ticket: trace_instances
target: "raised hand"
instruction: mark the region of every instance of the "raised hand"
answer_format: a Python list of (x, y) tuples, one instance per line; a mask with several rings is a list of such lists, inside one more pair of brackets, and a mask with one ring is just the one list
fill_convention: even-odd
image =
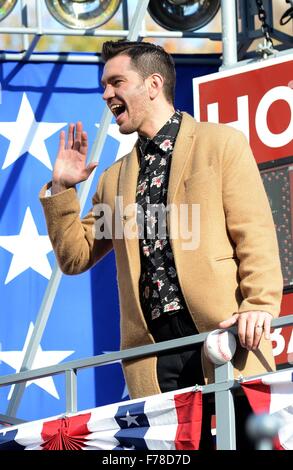
[(87, 133), (83, 131), (82, 124), (79, 120), (76, 125), (72, 124), (69, 125), (67, 144), (66, 139), (65, 131), (61, 131), (60, 135), (59, 148), (53, 171), (52, 184), (52, 194), (55, 194), (61, 191), (72, 187), (88, 178), (97, 165), (96, 163), (86, 164), (86, 159), (88, 148), (88, 144)]

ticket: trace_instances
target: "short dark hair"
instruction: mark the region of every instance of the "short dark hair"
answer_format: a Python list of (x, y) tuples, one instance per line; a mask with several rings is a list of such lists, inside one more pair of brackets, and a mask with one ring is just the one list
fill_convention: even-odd
[(137, 72), (145, 79), (153, 73), (160, 73), (164, 80), (164, 85), (163, 90), (167, 101), (173, 104), (174, 100), (176, 77), (175, 67), (173, 59), (162, 47), (151, 43), (143, 42), (122, 41), (107, 41), (103, 44), (102, 53), (102, 60), (106, 62), (116, 56), (121, 55), (130, 56), (132, 64)]

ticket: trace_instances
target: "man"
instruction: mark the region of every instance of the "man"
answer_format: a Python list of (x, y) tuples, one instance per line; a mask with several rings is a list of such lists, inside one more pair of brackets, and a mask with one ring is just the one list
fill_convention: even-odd
[[(116, 118), (121, 133), (127, 134), (138, 131), (138, 141), (131, 153), (115, 163), (101, 175), (98, 187), (93, 199), (93, 210), (80, 221), (75, 185), (89, 177), (96, 165), (86, 165), (87, 137), (80, 122), (69, 127), (67, 144), (64, 131), (60, 135), (60, 145), (53, 173), (52, 184), (43, 188), (41, 195), (50, 237), (61, 269), (68, 274), (76, 274), (88, 269), (114, 247), (116, 257), (121, 315), (121, 345), (124, 349), (234, 325), (238, 327), (239, 345), (233, 361), (235, 376), (262, 374), (275, 368), (269, 339), (271, 320), (278, 315), (282, 289), (282, 281), (276, 237), (271, 212), (256, 164), (245, 138), (241, 133), (227, 126), (196, 122), (191, 116), (174, 110), (175, 69), (171, 57), (161, 48), (152, 44), (115, 42), (104, 43), (103, 54), (105, 65), (103, 75), (104, 99)], [(123, 366), (130, 396), (135, 398), (213, 380), (213, 367), (201, 354), (199, 346), (126, 362)], [(113, 235), (101, 237), (99, 210), (101, 203), (110, 209), (111, 217), (108, 229)], [(153, 209), (166, 208), (160, 212), (166, 216), (166, 236), (161, 235), (163, 225)], [(200, 207), (200, 220), (194, 223), (191, 207)], [(123, 236), (116, 232), (118, 221), (122, 222)], [(51, 197), (46, 197), (46, 192), (50, 187)]]

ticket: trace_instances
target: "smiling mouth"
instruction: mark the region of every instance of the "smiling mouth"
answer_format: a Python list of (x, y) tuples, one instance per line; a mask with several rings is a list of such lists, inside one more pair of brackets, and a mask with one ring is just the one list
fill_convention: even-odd
[(113, 114), (116, 118), (120, 115), (126, 111), (126, 109), (125, 105), (119, 105), (115, 104), (111, 106), (111, 110)]

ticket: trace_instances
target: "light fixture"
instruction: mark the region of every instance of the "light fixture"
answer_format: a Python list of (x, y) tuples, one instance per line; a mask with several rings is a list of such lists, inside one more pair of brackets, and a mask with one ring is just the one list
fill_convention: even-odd
[(2, 21), (5, 17), (9, 15), (15, 6), (17, 2), (17, 0), (0, 0), (0, 21)]
[(45, 0), (48, 10), (57, 21), (67, 27), (75, 29), (94, 29), (99, 27), (111, 19), (118, 9), (121, 3), (121, 0)]
[(150, 0), (148, 10), (152, 18), (161, 26), (168, 30), (193, 31), (201, 28), (211, 21), (218, 11), (220, 7), (220, 0), (160, 0), (162, 1), (154, 0)]

